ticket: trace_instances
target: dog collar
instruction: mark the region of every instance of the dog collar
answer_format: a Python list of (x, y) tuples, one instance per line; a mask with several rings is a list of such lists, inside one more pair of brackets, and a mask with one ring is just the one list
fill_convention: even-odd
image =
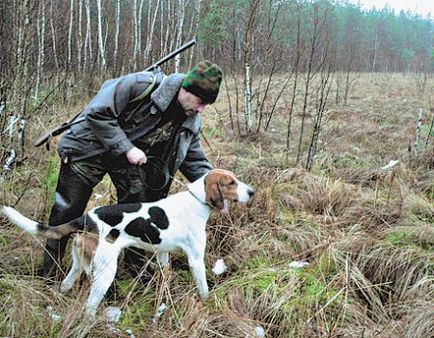
[(208, 203), (203, 201), (197, 197), (187, 186), (187, 191), (198, 201), (202, 204), (207, 206), (210, 207), (211, 207)]

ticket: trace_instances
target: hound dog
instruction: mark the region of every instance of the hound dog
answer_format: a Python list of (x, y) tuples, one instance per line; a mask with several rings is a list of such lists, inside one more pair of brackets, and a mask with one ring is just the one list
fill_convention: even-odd
[(28, 219), (12, 208), (4, 206), (3, 211), (10, 221), (33, 235), (41, 235), (47, 238), (59, 239), (70, 234), (78, 233), (74, 239), (72, 249), (73, 260), (71, 269), (59, 288), (63, 292), (69, 291), (84, 270), (92, 283), (86, 306), (86, 312), (91, 315), (95, 315), (98, 306), (115, 277), (118, 257), (122, 249), (129, 247), (141, 248), (156, 253), (158, 261), (165, 267), (169, 262), (169, 252), (180, 249), (187, 255), (189, 265), (202, 299), (206, 298), (209, 291), (206, 279), (204, 259), (206, 240), (205, 226), (212, 209), (227, 212), (230, 201), (249, 202), (255, 193), (254, 189), (241, 182), (229, 171), (215, 169), (187, 186), (187, 190), (152, 203), (138, 203), (111, 205), (94, 208), (84, 215), (62, 225), (50, 226)]

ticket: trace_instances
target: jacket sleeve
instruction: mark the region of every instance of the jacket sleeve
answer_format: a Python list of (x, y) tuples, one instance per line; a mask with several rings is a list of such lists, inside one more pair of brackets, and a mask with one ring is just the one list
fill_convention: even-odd
[(132, 98), (136, 97), (140, 91), (145, 90), (150, 83), (139, 78), (137, 73), (130, 74), (120, 78), (106, 81), (102, 86), (100, 90), (85, 109), (84, 114), (88, 122), (90, 127), (100, 142), (108, 149), (116, 155), (120, 155), (132, 149), (134, 146), (120, 126), (118, 120)]
[(209, 171), (213, 169), (211, 164), (205, 154), (202, 148), (200, 141), (199, 135), (197, 133), (193, 138), (187, 151), (186, 157), (180, 167), (180, 170), (185, 177), (191, 182), (196, 180), (205, 174)]

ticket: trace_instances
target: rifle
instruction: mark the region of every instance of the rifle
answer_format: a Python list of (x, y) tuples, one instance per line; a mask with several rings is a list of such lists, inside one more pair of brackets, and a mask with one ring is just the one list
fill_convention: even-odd
[[(81, 122), (85, 120), (85, 117), (78, 117), (84, 111), (82, 110), (70, 119), (61, 124), (61, 125), (54, 128), (40, 137), (34, 144), (35, 147), (38, 147), (45, 143), (52, 137), (59, 135), (72, 126)], [(152, 71), (157, 69), (168, 61), (172, 59), (176, 56), (192, 46), (196, 43), (196, 39), (192, 39), (192, 40), (186, 43), (180, 47), (164, 57), (144, 70), (145, 72)]]

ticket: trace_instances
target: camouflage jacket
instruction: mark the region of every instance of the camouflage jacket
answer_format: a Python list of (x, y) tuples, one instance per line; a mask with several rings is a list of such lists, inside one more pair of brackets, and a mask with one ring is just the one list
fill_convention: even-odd
[[(83, 111), (79, 117), (84, 116), (86, 120), (71, 127), (61, 140), (58, 147), (60, 158), (75, 161), (87, 158), (107, 152), (111, 152), (114, 156), (122, 156), (134, 146), (133, 141), (152, 133), (160, 121), (162, 115), (168, 112), (169, 105), (178, 92), (185, 75), (177, 73), (165, 77), (162, 73), (138, 72), (107, 81), (102, 85), (100, 90)], [(195, 180), (212, 168), (200, 144), (199, 133), (201, 125), (201, 117), (197, 115), (192, 117), (187, 117), (179, 131), (179, 141), (173, 146), (177, 146), (176, 153), (172, 167), (174, 172), (179, 169), (191, 181)], [(136, 102), (132, 101), (142, 93), (155, 81), (156, 82), (152, 93), (142, 100)]]

